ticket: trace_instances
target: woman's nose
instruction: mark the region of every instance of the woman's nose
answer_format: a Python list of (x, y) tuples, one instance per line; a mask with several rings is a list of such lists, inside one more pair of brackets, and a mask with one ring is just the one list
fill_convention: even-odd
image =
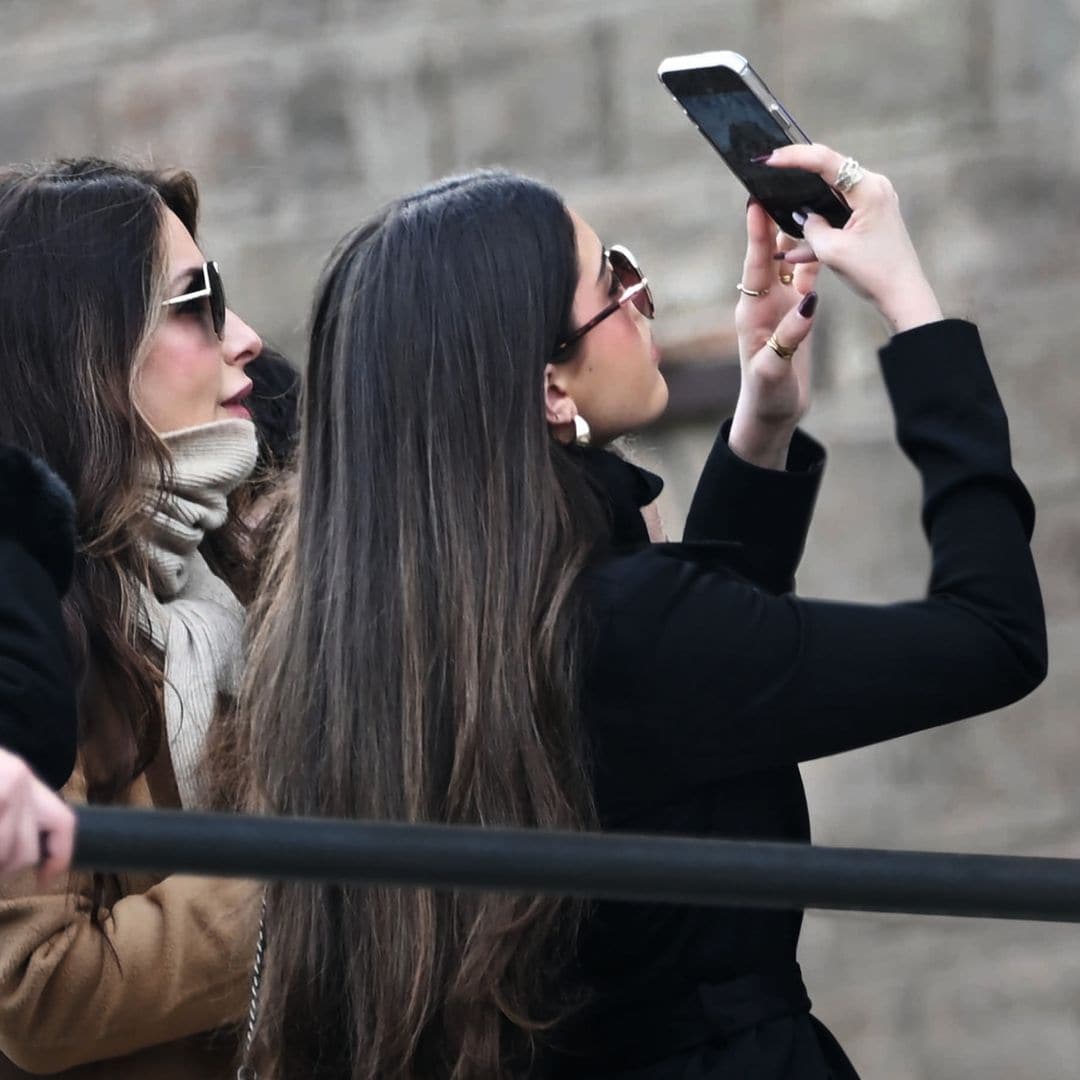
[(226, 313), (226, 318), (224, 343), (225, 361), (229, 364), (242, 367), (262, 353), (263, 344), (259, 335), (230, 308)]

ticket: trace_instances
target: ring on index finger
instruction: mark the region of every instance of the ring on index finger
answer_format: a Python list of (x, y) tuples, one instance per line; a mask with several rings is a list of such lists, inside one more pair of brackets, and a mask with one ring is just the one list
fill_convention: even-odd
[(853, 157), (845, 157), (839, 169), (833, 188), (843, 194), (848, 192), (863, 180), (866, 172)]
[(738, 282), (735, 287), (741, 294), (753, 298), (761, 298), (767, 296), (771, 290), (767, 287), (760, 290), (756, 290), (745, 287), (742, 282)]

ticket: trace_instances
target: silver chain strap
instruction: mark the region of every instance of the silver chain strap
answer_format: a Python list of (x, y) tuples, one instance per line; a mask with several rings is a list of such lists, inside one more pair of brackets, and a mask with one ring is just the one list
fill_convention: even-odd
[(261, 907), (259, 930), (251, 979), (248, 1020), (243, 1054), (240, 1066), (237, 1071), (237, 1080), (258, 1080), (258, 1074), (251, 1062), (251, 1057), (258, 1015), (260, 987), (264, 961), (265, 939), (266, 894), (264, 890)]

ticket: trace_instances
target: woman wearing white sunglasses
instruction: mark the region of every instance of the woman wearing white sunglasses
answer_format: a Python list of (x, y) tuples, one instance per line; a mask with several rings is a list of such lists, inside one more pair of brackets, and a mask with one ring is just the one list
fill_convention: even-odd
[[(237, 689), (244, 611), (252, 570), (233, 503), (256, 459), (256, 438), (245, 400), (252, 386), (243, 368), (262, 349), (259, 337), (226, 306), (220, 275), (196, 243), (197, 191), (189, 174), (141, 171), (91, 159), (0, 170), (0, 438), (47, 461), (74, 496), (78, 547), (64, 619), (78, 679), (79, 756), (63, 794), (71, 801), (190, 809), (202, 804), (201, 754), (212, 717)], [(0, 890), (0, 1077), (60, 1072), (73, 1077), (226, 1077), (233, 1047), (208, 1033), (240, 1017), (255, 926), (249, 885), (178, 877), (77, 874), (46, 887), (28, 871)], [(16, 764), (3, 764), (25, 810), (15, 828), (15, 862), (26, 864), (35, 812), (56, 812)]]

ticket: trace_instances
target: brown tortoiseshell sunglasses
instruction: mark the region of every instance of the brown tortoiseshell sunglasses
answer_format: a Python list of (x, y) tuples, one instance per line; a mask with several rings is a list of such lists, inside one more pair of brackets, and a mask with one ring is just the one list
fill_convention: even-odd
[(653, 319), (655, 312), (655, 305), (648, 281), (631, 252), (621, 245), (614, 245), (605, 251), (604, 256), (611, 268), (615, 280), (621, 287), (621, 292), (612, 302), (584, 324), (573, 331), (557, 345), (553, 357), (557, 357), (589, 331), (618, 310), (626, 302), (633, 302), (638, 311), (648, 319)]

